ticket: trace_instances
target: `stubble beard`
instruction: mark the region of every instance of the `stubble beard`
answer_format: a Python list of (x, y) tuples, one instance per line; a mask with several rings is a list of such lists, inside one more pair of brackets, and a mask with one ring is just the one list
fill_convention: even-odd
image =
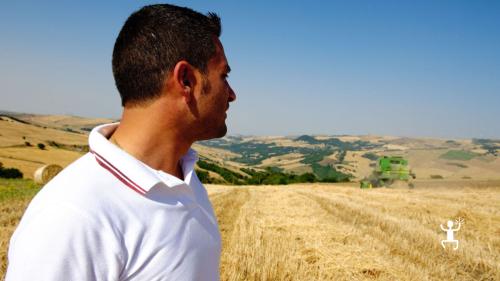
[[(217, 138), (221, 138), (225, 136), (227, 132), (227, 126), (225, 122), (225, 118), (221, 121), (221, 125), (216, 124), (219, 122), (213, 122), (219, 120), (211, 120), (208, 122), (204, 124), (206, 132), (206, 136), (203, 137), (203, 140), (205, 140)], [(209, 80), (204, 76), (203, 75), (202, 84), (202, 95), (209, 95), (212, 88), (212, 86)]]

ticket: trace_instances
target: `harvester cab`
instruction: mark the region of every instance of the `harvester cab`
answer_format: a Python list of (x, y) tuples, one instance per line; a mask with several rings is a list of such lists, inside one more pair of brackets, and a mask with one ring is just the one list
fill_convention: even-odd
[(379, 158), (376, 167), (371, 175), (360, 182), (360, 188), (383, 187), (389, 187), (397, 182), (406, 182), (410, 188), (414, 188), (414, 184), (410, 181), (416, 177), (414, 173), (410, 169), (408, 165), (408, 161), (401, 156), (384, 156)]

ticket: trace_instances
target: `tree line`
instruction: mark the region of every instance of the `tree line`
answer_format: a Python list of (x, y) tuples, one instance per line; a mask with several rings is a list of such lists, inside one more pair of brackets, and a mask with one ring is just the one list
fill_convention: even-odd
[[(263, 170), (258, 170), (246, 168), (241, 168), (240, 171), (244, 173), (244, 174), (227, 169), (214, 163), (202, 160), (197, 162), (199, 168), (204, 170), (197, 169), (196, 172), (198, 177), (202, 183), (215, 183), (241, 185), (283, 185), (295, 183), (333, 182), (342, 182), (349, 181), (349, 177), (342, 173), (330, 174), (329, 177), (323, 178), (318, 178), (315, 174), (311, 173), (296, 174), (283, 172), (282, 169), (275, 167), (268, 167)], [(223, 180), (211, 177), (208, 171), (213, 172), (221, 176)]]

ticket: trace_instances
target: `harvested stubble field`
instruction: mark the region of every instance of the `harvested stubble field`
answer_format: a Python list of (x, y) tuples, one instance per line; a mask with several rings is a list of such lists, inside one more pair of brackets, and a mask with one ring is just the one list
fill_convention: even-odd
[[(417, 189), (383, 189), (361, 190), (352, 185), (315, 184), (282, 186), (259, 186), (241, 187), (209, 185), (208, 190), (219, 222), (223, 240), (223, 248), (221, 260), (221, 280), (500, 280), (500, 183), (460, 186), (444, 183), (439, 186), (426, 187), (417, 185)], [(1, 181), (0, 194), (11, 194), (1, 196), (1, 247), (2, 263), (0, 279), (5, 270), (5, 256), (8, 240), (24, 208), (36, 189), (26, 181), (19, 182), (29, 190), (23, 193), (10, 182)], [(458, 217), (465, 218), (465, 223), (455, 237), (461, 242), (458, 251), (442, 248), (440, 242), (446, 235), (438, 226)]]
[[(209, 186), (212, 201), (219, 220), (223, 241), (221, 268), (222, 280), (500, 280), (500, 186), (499, 182), (492, 184), (483, 183), (479, 186), (436, 186), (432, 188), (402, 189), (382, 189), (362, 190), (350, 185), (311, 185), (232, 187)], [(455, 236), (461, 243), (457, 251), (442, 248), (439, 242), (447, 236), (438, 226), (458, 217), (465, 218), (465, 223)]]

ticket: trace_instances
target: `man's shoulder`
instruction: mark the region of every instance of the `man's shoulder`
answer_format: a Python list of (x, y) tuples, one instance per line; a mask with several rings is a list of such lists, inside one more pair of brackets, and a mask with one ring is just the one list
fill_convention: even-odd
[(61, 172), (42, 188), (42, 191), (46, 190), (51, 193), (59, 193), (63, 195), (68, 195), (74, 193), (83, 193), (81, 195), (91, 195), (92, 191), (108, 181), (109, 182), (110, 178), (97, 163), (91, 153), (88, 153), (83, 156), (65, 168)]
[[(105, 274), (109, 271), (107, 267), (111, 268), (112, 273), (118, 276), (119, 272), (113, 270), (122, 266), (121, 238), (118, 231), (113, 227), (112, 223), (116, 217), (108, 216), (106, 200), (112, 197), (105, 192), (97, 193), (106, 183), (97, 166), (92, 163), (92, 155), (86, 154), (68, 166), (42, 188), (30, 203), (11, 238), (9, 248), (9, 268), (10, 280), (18, 280), (18, 276), (27, 276), (36, 272), (44, 279), (53, 279), (54, 276), (68, 274), (72, 276), (64, 280), (77, 280), (72, 274), (88, 274), (94, 271), (85, 272), (91, 267)], [(74, 269), (75, 265), (83, 266), (83, 271)], [(67, 260), (71, 261), (72, 266), (68, 266)], [(43, 278), (51, 274), (52, 278)], [(89, 276), (81, 279), (90, 279)]]
[(111, 196), (108, 191), (112, 185), (117, 184), (96, 162), (92, 154), (88, 153), (83, 156), (65, 168), (61, 172), (42, 188), (38, 194), (33, 199), (28, 208), (27, 212), (32, 211), (38, 211), (53, 205), (59, 205), (63, 204), (67, 206), (71, 206), (77, 209), (84, 209), (91, 210), (97, 207), (104, 202)]
[(54, 220), (58, 217), (67, 224), (69, 221), (75, 224), (82, 223), (82, 217), (87, 221), (87, 227), (100, 227), (110, 223), (109, 220), (114, 220), (113, 213), (108, 211), (118, 205), (112, 202), (119, 200), (116, 194), (120, 194), (120, 190), (116, 186), (118, 183), (108, 176), (99, 165), (94, 163), (95, 161), (93, 155), (89, 153), (83, 156), (64, 169), (38, 192), (28, 206), (19, 225), (17, 232), (21, 232), (26, 228), (33, 228), (33, 226)]

